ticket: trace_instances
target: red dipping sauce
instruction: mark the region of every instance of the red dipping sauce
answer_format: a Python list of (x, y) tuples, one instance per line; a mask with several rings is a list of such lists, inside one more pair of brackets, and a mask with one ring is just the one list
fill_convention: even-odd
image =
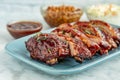
[(32, 34), (37, 32), (41, 31), (42, 27), (42, 24), (38, 22), (26, 21), (19, 21), (21, 22), (17, 22), (10, 24), (7, 25), (7, 28), (9, 32), (14, 38), (18, 38)]

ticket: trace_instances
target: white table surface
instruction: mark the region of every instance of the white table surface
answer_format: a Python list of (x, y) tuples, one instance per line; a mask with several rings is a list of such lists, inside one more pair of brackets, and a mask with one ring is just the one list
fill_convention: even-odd
[[(6, 29), (6, 24), (10, 22), (10, 21), (17, 20), (36, 20), (42, 22), (44, 27), (43, 30), (49, 29), (48, 25), (46, 24), (42, 18), (42, 17), (39, 12), (39, 5), (35, 6), (27, 6), (27, 1), (25, 0), (26, 1), (26, 5), (22, 5), (22, 7), (19, 5), (17, 3), (17, 6), (13, 0), (11, 0), (12, 2), (4, 0), (3, 0), (3, 4), (0, 4), (0, 80), (120, 80), (120, 56), (114, 57), (113, 59), (106, 61), (105, 62), (91, 68), (80, 73), (66, 76), (52, 76), (45, 73), (37, 69), (12, 57), (5, 52), (4, 48), (7, 43), (13, 40), (14, 40), (10, 35)], [(85, 15), (82, 18), (82, 20), (86, 20), (87, 19)], [(10, 4), (14, 4), (13, 6)], [(37, 4), (37, 3), (38, 2), (34, 3)], [(35, 0), (37, 1), (39, 0)]]

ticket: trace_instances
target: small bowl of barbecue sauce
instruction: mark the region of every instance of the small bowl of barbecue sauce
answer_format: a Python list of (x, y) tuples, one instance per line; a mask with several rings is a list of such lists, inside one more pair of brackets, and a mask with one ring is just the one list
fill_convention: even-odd
[(17, 39), (18, 38), (26, 36), (37, 32), (41, 31), (42, 27), (42, 24), (40, 22), (28, 21), (18, 21), (20, 22), (15, 22), (8, 24), (7, 25), (7, 29), (12, 36)]

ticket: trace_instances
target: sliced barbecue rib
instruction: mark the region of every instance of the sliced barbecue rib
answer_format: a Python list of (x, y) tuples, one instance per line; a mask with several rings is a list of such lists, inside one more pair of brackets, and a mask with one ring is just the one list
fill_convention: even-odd
[(108, 52), (109, 49), (110, 51), (111, 45), (110, 44), (101, 37), (100, 38), (100, 33), (93, 27), (90, 25), (89, 26), (89, 22), (78, 22), (74, 24), (73, 28), (74, 28), (82, 32), (93, 41), (97, 43), (100, 47), (100, 54), (107, 54)]
[(64, 29), (60, 27), (54, 30), (53, 33), (59, 36), (60, 37), (64, 38), (69, 44), (70, 51), (71, 55), (71, 57), (74, 57), (75, 59), (76, 60), (80, 62), (81, 62), (85, 59), (87, 58), (91, 58), (92, 56), (90, 51), (89, 50), (83, 43), (79, 38), (80, 37), (78, 37), (73, 34), (72, 36), (71, 32), (73, 32), (71, 30), (73, 29), (67, 29), (67, 26), (69, 25), (65, 24), (61, 24), (63, 25), (59, 25), (63, 27), (64, 25)]
[(108, 24), (102, 21), (98, 20), (91, 20), (90, 23), (92, 26), (100, 30), (103, 35), (100, 37), (104, 37), (107, 42), (113, 47), (111, 48), (116, 48), (117, 46), (118, 45), (114, 42), (119, 42), (119, 40), (120, 40), (118, 35), (116, 33), (114, 29), (115, 28), (113, 28)]
[(63, 58), (70, 55), (69, 52), (69, 47), (67, 43), (65, 43), (67, 42), (61, 39), (57, 36), (53, 34), (49, 34), (43, 33), (45, 34), (39, 34), (29, 39), (26, 43), (26, 47), (28, 51), (29, 51), (32, 58), (36, 60), (39, 60), (51, 65), (57, 63), (59, 59)]
[(90, 22), (95, 25), (103, 25), (101, 27), (105, 29), (111, 36), (115, 42), (119, 42), (120, 44), (120, 38), (119, 34), (117, 34), (115, 30), (112, 26), (105, 22), (98, 20), (91, 20)]
[[(76, 37), (80, 40), (82, 40), (80, 41), (84, 43), (83, 44), (87, 46), (87, 48), (90, 50), (92, 57), (100, 48), (98, 44), (92, 41), (83, 33), (82, 32), (72, 28), (71, 27), (70, 29), (71, 25), (67, 24), (63, 24), (61, 25), (52, 32), (58, 32), (60, 35), (60, 33), (64, 35), (66, 35), (63, 33), (65, 33), (69, 36), (74, 37), (72, 38)], [(70, 26), (70, 27), (69, 27), (69, 26)]]

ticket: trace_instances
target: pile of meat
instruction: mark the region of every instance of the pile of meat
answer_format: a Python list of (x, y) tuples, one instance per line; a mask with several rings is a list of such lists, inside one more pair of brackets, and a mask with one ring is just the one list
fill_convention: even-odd
[(115, 28), (111, 27), (108, 23), (102, 21), (96, 20), (92, 20), (88, 22), (77, 22), (73, 24), (66, 24), (68, 23), (62, 24), (50, 33), (42, 33), (38, 34), (33, 37), (30, 38), (26, 43), (26, 47), (29, 52), (31, 57), (36, 60), (42, 61), (50, 65), (57, 63), (61, 60), (67, 57), (71, 57), (75, 59), (75, 60), (79, 62), (84, 62), (82, 61), (86, 59), (90, 59), (97, 53), (101, 54), (99, 55), (108, 54), (109, 49), (110, 50), (112, 50), (118, 47), (120, 43), (120, 29)]

